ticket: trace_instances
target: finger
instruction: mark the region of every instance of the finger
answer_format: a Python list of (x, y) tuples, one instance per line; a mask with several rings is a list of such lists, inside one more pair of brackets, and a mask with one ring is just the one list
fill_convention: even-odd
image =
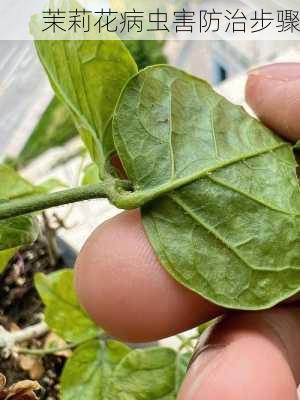
[(169, 336), (188, 329), (220, 313), (220, 309), (183, 287), (171, 278), (160, 265), (145, 235), (143, 228), (139, 211), (132, 211), (121, 214), (102, 225), (91, 236), (81, 252), (77, 261), (76, 276), (76, 284), (81, 303), (96, 322), (115, 337), (127, 341), (150, 341)]
[(222, 321), (214, 328), (204, 344), (204, 350), (193, 363), (182, 386), (178, 400), (251, 400), (255, 399), (264, 400), (297, 400), (296, 390), (300, 377), (300, 308), (290, 307), (265, 312), (251, 313), (242, 313), (230, 316)]
[(284, 64), (274, 64), (250, 71), (246, 88), (246, 99), (249, 104), (263, 122), (272, 129), (286, 138), (293, 141), (297, 141), (300, 137), (300, 63), (286, 63)]

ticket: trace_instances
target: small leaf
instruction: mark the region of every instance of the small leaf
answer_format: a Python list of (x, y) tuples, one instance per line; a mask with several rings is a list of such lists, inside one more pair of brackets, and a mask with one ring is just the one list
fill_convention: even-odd
[[(137, 72), (137, 67), (125, 45), (116, 36), (114, 40), (54, 40), (35, 41), (36, 48), (41, 61), (48, 75), (53, 88), (59, 99), (65, 103), (73, 117), (81, 136), (93, 159), (99, 166), (100, 173), (104, 174), (106, 161), (114, 149), (111, 128), (112, 115), (121, 90), (128, 79)], [(82, 8), (75, 0), (64, 1), (64, 8), (69, 9)], [(35, 26), (38, 22), (38, 18), (33, 17), (31, 30), (35, 35)], [(56, 8), (60, 5), (60, 1), (55, 1)]]
[(39, 233), (39, 226), (37, 220), (33, 218), (25, 216), (20, 217), (12, 218), (0, 221), (0, 251), (5, 250), (11, 250), (17, 247), (30, 244), (36, 240)]
[(99, 182), (99, 170), (96, 164), (94, 162), (86, 167), (84, 171), (84, 175), (82, 180), (82, 184), (83, 186), (87, 185), (91, 185), (96, 184)]
[(68, 342), (76, 342), (88, 339), (100, 333), (100, 329), (95, 325), (80, 306), (74, 288), (74, 274), (72, 270), (67, 269), (46, 275), (40, 273), (35, 276), (35, 285), (41, 298), (46, 306), (45, 317), (47, 323), (52, 330)]
[(89, 400), (103, 400), (107, 397), (105, 395), (108, 383), (116, 366), (131, 350), (125, 345), (115, 341), (109, 341), (105, 342), (97, 341), (93, 341), (80, 346), (76, 349), (72, 357), (67, 361), (61, 377), (61, 400), (68, 400), (80, 399)]
[(73, 138), (77, 136), (78, 132), (74, 124), (73, 119), (63, 103), (54, 97), (45, 111), (18, 156), (17, 161), (19, 167), (23, 167), (27, 165), (35, 159), (54, 147), (62, 146)]
[(69, 188), (67, 187), (69, 186), (60, 180), (55, 178), (51, 178), (37, 185), (35, 188), (36, 193), (50, 193), (58, 189), (60, 189)]
[[(3, 272), (9, 261), (16, 253), (20, 246), (30, 244), (35, 241), (38, 235), (39, 231), (37, 220), (35, 218), (27, 216), (21, 216), (23, 217), (12, 218), (0, 221), (0, 273)], [(12, 168), (8, 166), (0, 164), (0, 202), (4, 202), (22, 197), (34, 195), (36, 189), (30, 182), (23, 178)]]
[(19, 247), (14, 247), (16, 248), (8, 249), (9, 250), (0, 251), (0, 274), (3, 273), (9, 262), (17, 253), (19, 249)]
[(107, 396), (104, 400), (154, 400), (176, 400), (176, 352), (170, 349), (164, 348), (150, 348), (152, 349), (135, 350), (129, 353), (120, 363), (116, 368), (114, 372), (109, 386), (107, 390)]
[(214, 91), (208, 83), (170, 66), (156, 66), (145, 69), (129, 81), (119, 100), (113, 124), (115, 144), (127, 175), (133, 184), (137, 195), (146, 202), (150, 199), (157, 198), (144, 206), (142, 212), (145, 229), (151, 243), (162, 264), (173, 277), (187, 287), (213, 302), (231, 308), (256, 310), (271, 307), (298, 292), (300, 288), (300, 191), (296, 171), (296, 164), (291, 145), (280, 138), (258, 121), (247, 114), (243, 108), (232, 104)]
[(0, 183), (1, 181), (0, 190), (0, 199), (6, 199), (8, 200), (33, 194), (35, 190), (34, 186), (30, 182), (23, 178), (12, 168), (8, 166), (0, 164)]

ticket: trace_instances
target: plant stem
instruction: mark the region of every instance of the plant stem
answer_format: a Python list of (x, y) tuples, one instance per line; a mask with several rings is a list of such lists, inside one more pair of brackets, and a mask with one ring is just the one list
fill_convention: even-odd
[(19, 348), (15, 349), (16, 352), (20, 354), (25, 354), (37, 356), (43, 356), (51, 354), (55, 354), (68, 350), (72, 350), (79, 346), (87, 343), (91, 341), (104, 338), (102, 335), (95, 335), (90, 338), (74, 343), (69, 344), (65, 346), (58, 348), (35, 349)]
[(92, 199), (103, 198), (107, 198), (109, 193), (113, 190), (115, 181), (109, 181), (107, 182), (100, 182), (99, 184), (74, 188), (44, 195), (35, 195), (0, 203), (0, 221), (9, 218), (40, 211), (51, 208), (63, 205)]

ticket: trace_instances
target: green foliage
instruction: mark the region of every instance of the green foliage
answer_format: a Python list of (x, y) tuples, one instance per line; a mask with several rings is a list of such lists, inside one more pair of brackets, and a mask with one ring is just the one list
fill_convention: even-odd
[(85, 168), (82, 180), (82, 185), (90, 185), (97, 184), (99, 181), (99, 171), (98, 167), (95, 163), (91, 163), (93, 164), (90, 164)]
[(0, 164), (0, 183), (1, 181), (0, 190), (0, 199), (5, 200), (9, 200), (25, 196), (34, 194), (35, 188), (31, 183), (23, 178), (12, 168), (8, 166)]
[(121, 400), (125, 399), (140, 400), (151, 400), (155, 399), (168, 400), (176, 400), (176, 365), (177, 355), (175, 351), (167, 348), (152, 348), (148, 349), (136, 350), (129, 353), (120, 363), (116, 368), (107, 391), (108, 395), (107, 400)]
[(9, 250), (0, 251), (0, 274), (3, 273), (9, 262), (17, 253), (19, 249), (19, 247), (14, 247), (16, 248), (8, 249)]
[(55, 191), (58, 189), (63, 189), (69, 187), (65, 183), (60, 180), (56, 178), (50, 178), (40, 183), (36, 186), (35, 185), (35, 190), (37, 194), (44, 193), (50, 193)]
[[(17, 252), (21, 246), (28, 245), (35, 241), (39, 233), (39, 229), (37, 221), (35, 217), (27, 216), (22, 216), (0, 221), (0, 273), (2, 273), (10, 260)], [(32, 197), (44, 193), (48, 193), (54, 190), (65, 186), (62, 182), (56, 179), (50, 179), (40, 184), (35, 186), (21, 176), (12, 168), (8, 166), (0, 164), (0, 179), (1, 183), (0, 190), (0, 202), (6, 202), (10, 200), (14, 200), (27, 197)]]
[[(142, 206), (143, 222), (150, 241), (163, 266), (179, 282), (215, 303), (236, 309), (260, 309), (270, 307), (296, 293), (300, 287), (300, 254), (296, 244), (299, 240), (300, 195), (292, 146), (278, 137), (239, 107), (232, 104), (214, 91), (208, 83), (169, 66), (148, 67), (132, 77), (123, 89), (125, 77), (131, 76), (136, 68), (123, 44), (119, 41), (97, 42), (57, 42), (50, 44), (46, 41), (37, 43), (38, 51), (55, 89), (68, 105), (87, 134), (90, 152), (105, 155), (104, 159), (116, 149), (134, 190), (128, 193), (113, 185), (107, 187), (107, 195), (116, 206), (127, 208)], [(106, 178), (105, 163), (96, 157), (101, 178)], [(66, 69), (64, 59), (72, 60), (72, 68)], [(105, 89), (110, 100), (103, 106)], [(107, 69), (113, 59), (115, 67)], [(75, 88), (82, 96), (75, 97)], [(115, 102), (122, 90), (116, 109)], [(96, 74), (97, 69), (101, 72), (101, 78)]]
[(184, 377), (191, 354), (184, 351), (177, 353), (173, 350), (161, 347), (133, 350), (126, 345), (106, 337), (101, 329), (97, 328), (80, 307), (73, 287), (74, 275), (73, 270), (62, 270), (48, 275), (39, 274), (35, 275), (35, 285), (46, 307), (45, 314), (49, 328), (69, 342), (73, 343), (77, 347), (65, 365), (61, 378), (61, 388), (60, 392), (62, 400), (82, 399), (89, 400), (116, 400), (120, 399), (141, 400), (153, 399), (174, 400)]
[[(130, 54), (122, 42), (118, 40), (108, 41), (58, 41), (51, 41), (50, 47), (48, 41), (36, 41), (36, 47), (40, 58), (44, 66), (56, 95), (65, 103), (73, 117), (77, 127), (88, 150), (93, 160), (97, 163), (102, 178), (105, 174), (105, 166), (107, 159), (114, 149), (111, 131), (111, 121), (116, 102), (125, 83), (137, 70), (136, 65)], [(61, 60), (72, 60), (72, 62), (61, 62)]]
[(259, 309), (269, 307), (287, 298), (300, 289), (300, 253), (297, 244), (299, 240), (300, 191), (295, 171), (296, 165), (291, 146), (278, 137), (239, 107), (232, 104), (214, 91), (207, 83), (172, 67), (159, 66), (145, 69), (129, 81), (118, 103), (113, 126), (116, 147), (128, 177), (141, 198), (159, 197), (143, 207), (143, 222), (150, 241), (162, 264), (176, 280), (210, 300), (223, 306), (241, 309)]
[(187, 372), (188, 366), (192, 357), (192, 353), (193, 352), (189, 351), (187, 352), (179, 353), (177, 357), (176, 364), (175, 386), (175, 393), (178, 393), (182, 383), (185, 377)]
[[(36, 158), (52, 148), (62, 146), (75, 137), (78, 133), (71, 115), (66, 106), (65, 101), (61, 102), (57, 97), (54, 97), (46, 109), (37, 125), (22, 149), (17, 159), (13, 160), (13, 164), (19, 168), (25, 166)], [(89, 66), (89, 79), (93, 69), (100, 79), (107, 78), (107, 73), (108, 69), (113, 69), (113, 74), (116, 78), (110, 86), (114, 86), (113, 90), (113, 94), (116, 98), (107, 97), (110, 101), (106, 102), (106, 96), (109, 85), (103, 86), (103, 92), (100, 96), (104, 96), (104, 100), (100, 99), (100, 106), (99, 110), (102, 112), (103, 104), (107, 103), (109, 104), (115, 102), (118, 96), (116, 85), (123, 85), (130, 76), (136, 72), (136, 67), (130, 58), (129, 54), (124, 51), (124, 47), (119, 43), (116, 53), (120, 53), (121, 59), (118, 59), (115, 53), (112, 58), (97, 55), (98, 61), (89, 57), (85, 63), (94, 64)], [(141, 69), (149, 65), (167, 63), (167, 59), (164, 53), (165, 41), (136, 40), (128, 40), (123, 42), (136, 62), (137, 66)], [(63, 3), (69, 9), (75, 9), (80, 6), (75, 0), (69, 0)], [(109, 118), (111, 113), (111, 109), (106, 116), (106, 110), (102, 114), (101, 131)], [(31, 27), (34, 33), (39, 20), (33, 17)], [(83, 77), (80, 83), (84, 85), (85, 79), (81, 74), (80, 69), (76, 69), (76, 81), (78, 76)], [(59, 1), (51, 3), (54, 8), (59, 6)], [(124, 58), (125, 57), (128, 71), (122, 70), (125, 65)], [(120, 70), (116, 71), (116, 64), (120, 65)], [(59, 51), (54, 50), (53, 54), (59, 54)], [(109, 135), (108, 141), (111, 141), (111, 135)], [(125, 73), (125, 78), (122, 83), (123, 75)], [(93, 114), (93, 107), (91, 107), (91, 114)], [(114, 68), (109, 67), (111, 62)], [(70, 71), (71, 76), (75, 71)], [(100, 69), (98, 66), (103, 62)], [(87, 104), (91, 101), (89, 97)], [(88, 50), (83, 50), (84, 54)], [(102, 51), (101, 47), (98, 51)], [(83, 55), (78, 53), (80, 57)], [(98, 125), (95, 129), (99, 129)], [(95, 81), (94, 77), (91, 78)]]
[(113, 372), (115, 368), (120, 362), (132, 349), (123, 344), (115, 341), (109, 340), (105, 342), (95, 340), (79, 346), (72, 356), (67, 362), (61, 378), (61, 400), (83, 399), (88, 400), (102, 400), (107, 399), (108, 384), (112, 377)]
[[(175, 68), (161, 65), (147, 68), (137, 74), (137, 67), (123, 43), (119, 41), (44, 41), (36, 43), (37, 50), (57, 96), (68, 108), (95, 163), (86, 170), (84, 181), (87, 185), (97, 182), (97, 169), (103, 182), (89, 189), (93, 193), (106, 194), (114, 205), (130, 209), (141, 206), (143, 223), (150, 241), (163, 266), (180, 283), (215, 303), (228, 307), (254, 310), (270, 307), (298, 292), (300, 288), (299, 218), (300, 214), (300, 192), (292, 146), (275, 135), (258, 121), (247, 114), (243, 108), (234, 105), (215, 92), (208, 83)], [(77, 348), (67, 363), (62, 376), (61, 392), (63, 400), (78, 398), (105, 400), (175, 400), (191, 355), (186, 349), (195, 338), (183, 342), (178, 353), (171, 349), (159, 348), (132, 350), (117, 342), (108, 340), (101, 329), (97, 328), (80, 306), (73, 287), (73, 271), (64, 270), (47, 276), (38, 273), (34, 282), (46, 306), (46, 320), (50, 328)], [(18, 235), (22, 232), (22, 241), (29, 239), (28, 225), (34, 221), (26, 216), (0, 222), (0, 236), (3, 240), (5, 249), (19, 246)], [(121, 182), (109, 175), (107, 161), (113, 152), (117, 152), (129, 180)], [(2, 195), (4, 201), (15, 196), (27, 196), (26, 190), (37, 190), (20, 179), (18, 188), (11, 186), (6, 195)], [(86, 200), (87, 188), (80, 188)], [(74, 190), (67, 198), (73, 200)]]
[(35, 241), (38, 235), (39, 231), (39, 227), (37, 222), (35, 218), (24, 216), (13, 218), (2, 221), (0, 221), (0, 252), (4, 250), (11, 250), (22, 245), (30, 244)]
[(27, 165), (36, 158), (52, 148), (62, 146), (75, 137), (78, 133), (70, 114), (63, 103), (59, 101), (56, 97), (54, 97), (44, 112), (35, 128), (19, 154), (16, 163), (19, 168)]
[[(298, 292), (300, 285), (300, 253), (296, 245), (299, 241), (300, 192), (296, 172), (296, 164), (291, 145), (279, 138), (241, 108), (232, 104), (214, 91), (208, 83), (169, 66), (153, 66), (134, 74), (136, 67), (124, 45), (120, 41), (52, 42), (37, 42), (37, 49), (54, 88), (71, 110), (84, 133), (85, 140), (98, 165), (100, 177), (104, 180), (105, 192), (115, 205), (126, 208), (142, 207), (143, 222), (150, 241), (163, 266), (179, 282), (215, 303), (237, 309), (261, 309), (270, 307)], [(107, 182), (106, 158), (116, 149), (133, 189), (133, 193), (120, 189), (110, 175)], [(127, 78), (133, 75), (130, 79), (123, 88)]]
[[(75, 126), (72, 118), (65, 104), (56, 97), (54, 97), (49, 104), (23, 147), (14, 163), (19, 168), (26, 166), (31, 162), (52, 148), (63, 146), (78, 135), (78, 131)], [(135, 41), (133, 40), (124, 42), (129, 51), (140, 69), (150, 65), (167, 63), (167, 59), (164, 53), (165, 41), (145, 41), (141, 40)]]
[[(38, 237), (39, 230), (37, 222), (34, 218), (27, 216), (21, 216), (16, 218), (0, 221), (0, 273), (2, 273), (10, 260), (17, 252), (21, 246), (31, 244)], [(9, 200), (30, 196), (35, 194), (36, 189), (32, 184), (22, 177), (13, 169), (5, 165), (0, 165), (0, 202), (5, 202)]]
[(101, 333), (99, 329), (91, 320), (80, 306), (74, 289), (73, 278), (73, 271), (66, 269), (49, 275), (39, 274), (35, 275), (35, 285), (41, 298), (46, 306), (45, 317), (47, 323), (55, 333), (56, 333), (67, 341), (74, 342), (83, 341)]
[(124, 42), (126, 46), (135, 60), (137, 64), (139, 69), (142, 69), (148, 66), (159, 64), (167, 64), (167, 58), (164, 53), (165, 41), (145, 40), (126, 40)]

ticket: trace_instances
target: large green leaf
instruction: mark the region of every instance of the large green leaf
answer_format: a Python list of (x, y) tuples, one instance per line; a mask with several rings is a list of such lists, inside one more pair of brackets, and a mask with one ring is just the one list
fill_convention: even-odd
[(74, 274), (72, 270), (66, 269), (47, 275), (39, 273), (35, 277), (35, 285), (43, 301), (46, 306), (45, 315), (46, 322), (52, 330), (67, 341), (72, 342), (76, 342), (88, 339), (100, 333), (100, 330), (87, 315), (84, 310), (80, 307), (74, 287)]
[(296, 164), (291, 146), (275, 135), (258, 121), (248, 115), (243, 108), (234, 105), (218, 94), (205, 82), (172, 67), (159, 66), (146, 69), (130, 80), (119, 101), (114, 121), (114, 137), (116, 146), (126, 172), (140, 198), (146, 200), (158, 198), (142, 208), (143, 222), (150, 240), (161, 262), (175, 279), (213, 302), (229, 307), (244, 309), (259, 309), (269, 307), (289, 297), (300, 289), (300, 222), (300, 192), (296, 174)]
[[(48, 41), (35, 41), (40, 59), (48, 75), (53, 88), (56, 94), (67, 106), (72, 115), (93, 160), (99, 165), (101, 174), (103, 177), (106, 160), (114, 149), (111, 130), (111, 121), (113, 112), (120, 93), (127, 80), (137, 71), (137, 67), (125, 45), (119, 40), (64, 40)], [(35, 16), (32, 21), (32, 32), (34, 33), (39, 21)]]
[(77, 130), (74, 125), (73, 119), (63, 103), (55, 96), (46, 109), (38, 123), (27, 141), (18, 156), (17, 161), (16, 161), (19, 167), (25, 166), (36, 158), (52, 148), (62, 146), (78, 134)]
[(131, 350), (125, 345), (115, 341), (99, 342), (101, 341), (92, 341), (77, 348), (73, 355), (67, 362), (63, 371), (61, 379), (61, 400), (68, 400), (79, 399), (90, 400), (105, 400), (109, 381), (116, 366)]
[(150, 349), (141, 349), (130, 352), (120, 363), (116, 368), (114, 372), (107, 391), (107, 400), (176, 400), (176, 352), (170, 349), (164, 348), (152, 348)]

